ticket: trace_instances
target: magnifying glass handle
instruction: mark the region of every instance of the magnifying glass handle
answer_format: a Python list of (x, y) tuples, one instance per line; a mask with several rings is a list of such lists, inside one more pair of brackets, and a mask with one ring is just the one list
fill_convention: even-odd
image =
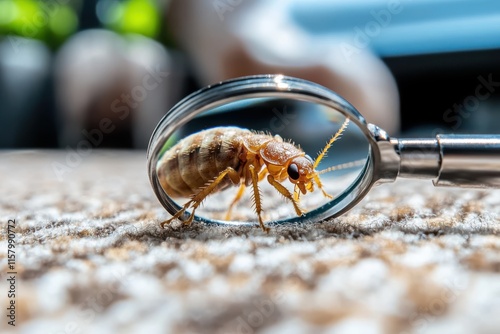
[(500, 188), (500, 135), (438, 135), (434, 139), (391, 139), (390, 141), (400, 158), (399, 177), (433, 179), (434, 186), (452, 186), (481, 188), (490, 187)]

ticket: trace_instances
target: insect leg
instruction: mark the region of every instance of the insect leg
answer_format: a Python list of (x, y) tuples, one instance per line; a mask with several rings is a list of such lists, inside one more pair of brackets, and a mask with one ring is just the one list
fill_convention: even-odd
[(258, 187), (258, 178), (259, 176), (255, 170), (255, 168), (253, 165), (249, 165), (249, 170), (251, 175), (252, 181), (253, 190), (254, 194), (255, 210), (258, 216), (259, 223), (263, 231), (267, 232), (268, 233), (269, 232), (269, 228), (264, 225), (261, 215), (262, 212), (261, 197), (260, 191)]
[(169, 219), (161, 223), (160, 225), (163, 229), (165, 226), (165, 225), (169, 224), (175, 219), (179, 218), (193, 202), (194, 201), (190, 200), (183, 206), (183, 208), (178, 211), (177, 212), (176, 214)]
[(293, 197), (295, 201), (299, 202), (300, 198), (300, 187), (299, 189), (298, 185), (295, 185), (294, 189), (294, 193)]
[(322, 192), (322, 193), (325, 197), (329, 199), (333, 199), (333, 196), (327, 193), (323, 188), (323, 186), (320, 179), (318, 175), (315, 175), (314, 178), (314, 180), (318, 186), (318, 187)]
[(240, 200), (244, 193), (244, 191), (246, 188), (246, 187), (245, 183), (242, 183), (235, 197), (231, 203), (225, 217), (225, 220), (230, 220), (232, 210), (235, 204)]
[(264, 179), (268, 172), (267, 167), (264, 167), (259, 173), (258, 178), (259, 183), (261, 181)]
[(194, 218), (194, 214), (196, 209), (207, 196), (216, 189), (217, 185), (223, 180), (227, 174), (234, 183), (238, 183), (240, 180), (240, 176), (233, 168), (229, 167), (223, 171), (211, 182), (202, 188), (184, 205), (182, 209), (177, 212), (173, 217), (166, 221), (160, 224), (163, 228), (165, 224), (169, 224), (173, 220), (181, 216), (187, 208), (188, 209), (191, 205), (192, 211), (190, 215), (184, 224), (188, 225), (192, 222)]
[(203, 188), (202, 187), (197, 194), (192, 197), (193, 204), (192, 205), (192, 211), (189, 217), (186, 221), (185, 224), (189, 225), (192, 221), (194, 217), (195, 210), (210, 193), (214, 191), (219, 183), (223, 180), (227, 174), (233, 182), (236, 183), (240, 182), (240, 176), (232, 167), (228, 167), (223, 171), (219, 174), (215, 180), (211, 182)]
[(278, 182), (270, 175), (268, 175), (267, 178), (268, 182), (279, 192), (286, 198), (290, 200), (291, 201), (293, 205), (297, 215), (300, 216), (304, 213), (300, 208), (297, 202), (289, 191), (282, 185)]

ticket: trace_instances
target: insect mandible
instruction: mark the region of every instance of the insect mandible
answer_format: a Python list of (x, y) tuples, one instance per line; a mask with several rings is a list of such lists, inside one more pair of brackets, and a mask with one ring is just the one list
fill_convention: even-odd
[[(233, 185), (239, 185), (239, 190), (229, 206), (225, 219), (230, 220), (232, 209), (242, 197), (247, 186), (252, 186), (255, 209), (260, 226), (264, 231), (269, 232), (262, 219), (262, 201), (258, 183), (265, 179), (282, 195), (292, 203), (298, 217), (306, 212), (299, 207), (300, 194), (314, 191), (314, 184), (318, 187), (326, 198), (333, 198), (324, 189), (319, 175), (332, 170), (352, 167), (350, 163), (332, 167), (317, 172), (317, 167), (335, 141), (340, 138), (350, 121), (347, 117), (342, 125), (327, 143), (314, 161), (301, 149), (290, 142), (284, 141), (280, 136), (254, 132), (249, 130), (236, 127), (217, 127), (195, 133), (183, 139), (168, 150), (162, 157), (157, 166), (158, 176), (162, 187), (169, 196), (191, 198), (171, 218), (161, 223), (162, 227), (180, 217), (187, 209), (191, 208), (191, 212), (184, 224), (189, 224), (193, 221), (195, 212), (204, 199), (209, 195)], [(294, 186), (293, 195), (282, 183), (288, 179)]]

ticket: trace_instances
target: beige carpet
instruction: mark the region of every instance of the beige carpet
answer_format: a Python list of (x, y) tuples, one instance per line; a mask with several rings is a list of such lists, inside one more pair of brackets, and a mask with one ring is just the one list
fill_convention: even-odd
[[(66, 152), (5, 152), (0, 154), (0, 261), (2, 308), (1, 333), (385, 333), (500, 333), (500, 190), (434, 189), (430, 182), (403, 181), (378, 187), (353, 211), (338, 219), (312, 225), (274, 228), (268, 236), (257, 228), (217, 227), (195, 224), (186, 228), (177, 223), (162, 231), (157, 224), (168, 216), (154, 196), (147, 179), (145, 152), (93, 152), (65, 173), (59, 182), (52, 168), (52, 162), (65, 163)], [(15, 328), (8, 325), (6, 316), (7, 220), (16, 218), (17, 317)]]

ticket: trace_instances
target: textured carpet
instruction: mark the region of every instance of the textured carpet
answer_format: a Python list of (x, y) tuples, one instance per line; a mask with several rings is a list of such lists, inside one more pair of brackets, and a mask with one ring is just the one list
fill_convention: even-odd
[[(53, 169), (54, 161), (65, 165), (66, 152), (5, 152), (0, 154), (0, 261), (2, 309), (0, 332), (43, 333), (410, 333), (500, 333), (500, 190), (435, 189), (430, 182), (401, 181), (375, 188), (363, 202), (343, 217), (313, 225), (273, 228), (268, 236), (257, 228), (216, 227), (195, 223), (187, 228), (176, 223), (162, 231), (158, 222), (170, 217), (157, 202), (147, 180), (145, 154), (141, 152), (95, 152), (71, 163), (59, 182)], [(6, 317), (7, 222), (16, 218), (16, 327), (8, 326)]]

